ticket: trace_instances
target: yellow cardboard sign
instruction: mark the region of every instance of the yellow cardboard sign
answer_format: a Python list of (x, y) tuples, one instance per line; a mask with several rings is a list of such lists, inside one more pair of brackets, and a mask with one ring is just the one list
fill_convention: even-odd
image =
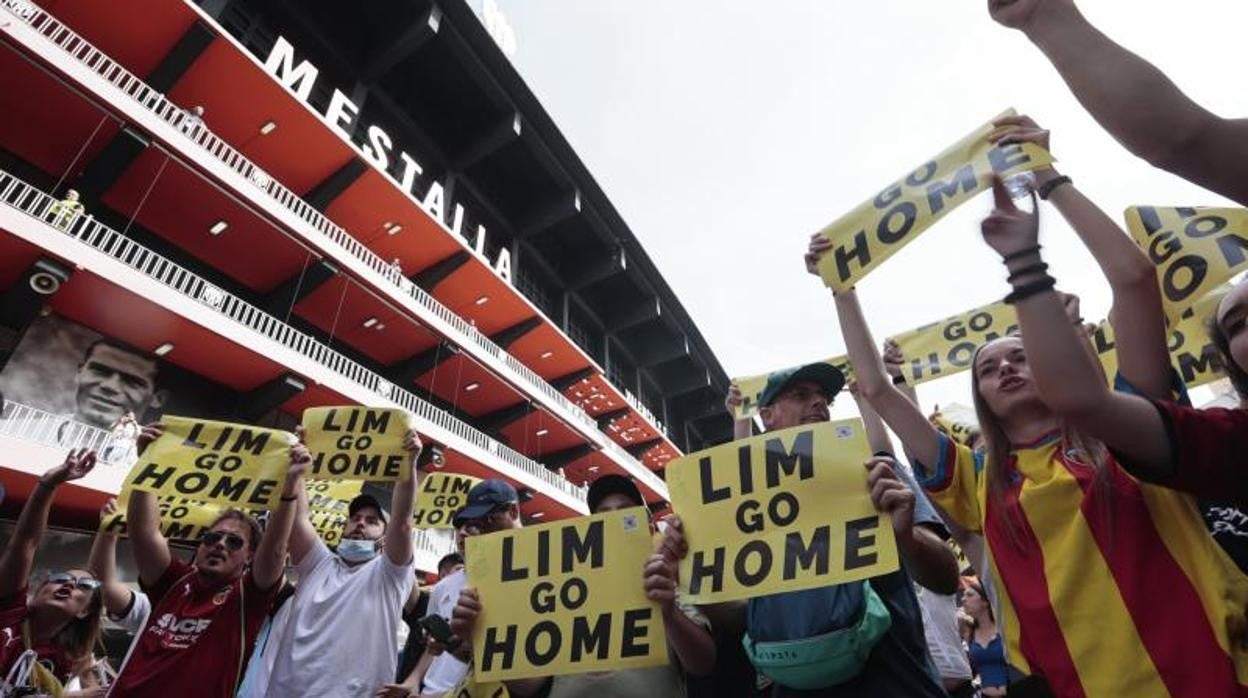
[(681, 519), (689, 549), (679, 568), (684, 599), (696, 603), (716, 603), (859, 580), (892, 572), (898, 568), (897, 548), (889, 519), (876, 511), (870, 499), (864, 464), (870, 454), (861, 421), (854, 419), (798, 427), (732, 442), (677, 459), (666, 468), (672, 506)]
[(482, 609), (477, 621), (473, 648), (477, 680), (497, 681), (597, 671), (629, 669), (665, 664), (668, 660), (666, 636), (659, 606), (645, 597), (641, 573), (653, 547), (645, 508), (633, 508), (466, 539), (468, 578), (480, 594)]
[(929, 417), (930, 421), (943, 433), (956, 442), (971, 447), (971, 434), (980, 431), (976, 415), (973, 408), (955, 403), (942, 406)]
[(467, 504), (467, 495), (471, 488), (481, 480), (473, 476), (444, 472), (432, 472), (425, 475), (420, 484), (413, 512), (413, 524), (418, 528), (453, 528), (453, 516)]
[(1130, 234), (1156, 267), (1160, 288), (1168, 317), (1173, 321), (1220, 285), (1248, 268), (1248, 209), (1234, 208), (1172, 208), (1144, 206), (1128, 208), (1125, 215)]
[(364, 482), (357, 480), (320, 480), (312, 479), (305, 482), (305, 488), (307, 493), (310, 509), (314, 511), (321, 511), (346, 516), (348, 511), (350, 501), (361, 493)]
[[(1225, 285), (1215, 289), (1192, 306), (1181, 312), (1177, 322), (1171, 322), (1168, 344), (1172, 365), (1187, 388), (1194, 388), (1225, 376), (1221, 358), (1208, 332), (1208, 323), (1215, 313), (1219, 303), (1231, 287)], [(1118, 370), (1115, 341), (1112, 327), (1105, 321), (1099, 324), (1093, 338), (1093, 344), (1104, 368), (1108, 380), (1112, 382)]]
[[(742, 404), (738, 405), (734, 410), (734, 419), (749, 419), (758, 414), (761, 398), (770, 373), (737, 378), (732, 381), (739, 389), (743, 398)], [(852, 377), (852, 371), (847, 357), (843, 355), (820, 360), (837, 368), (845, 375), (847, 380)]]
[[(222, 507), (193, 501), (179, 497), (165, 495), (157, 497), (157, 505), (160, 516), (160, 531), (167, 539), (186, 540), (198, 540), (212, 525), (223, 510)], [(126, 513), (130, 491), (123, 489), (118, 498), (118, 509), (116, 513), (101, 520), (99, 531), (105, 533), (112, 533), (121, 537), (127, 537)]]
[(290, 462), (290, 447), (296, 442), (295, 435), (283, 431), (217, 421), (165, 416), (161, 420), (164, 430), (161, 436), (151, 443), (130, 471), (123, 487), (244, 509), (273, 509), (277, 506)]
[(341, 537), (347, 521), (346, 512), (338, 513), (321, 510), (313, 510), (308, 513), (309, 522), (320, 538), (330, 547), (336, 546)]
[(1017, 315), (1012, 307), (999, 301), (897, 335), (893, 338), (905, 358), (902, 370), (908, 383), (915, 385), (969, 369), (975, 352), (981, 345), (1018, 330)]
[[(1046, 166), (1053, 161), (1050, 154), (1032, 143), (997, 146), (987, 139), (994, 129), (990, 121), (885, 188), (879, 193), (820, 231), (834, 245), (819, 262), (819, 272), (826, 285), (838, 290), (847, 290), (947, 213), (989, 187), (992, 173), (1005, 177)], [(1010, 109), (992, 120), (1014, 115), (1015, 111)]]
[(509, 698), (510, 694), (504, 684), (500, 682), (478, 682), (472, 669), (450, 690), (442, 694), (442, 698)]
[(302, 424), (305, 430), (305, 442), (313, 457), (310, 476), (315, 478), (384, 481), (401, 481), (411, 476), (410, 456), (403, 446), (406, 434), (411, 427), (411, 416), (403, 410), (395, 408), (373, 408), (353, 406), (308, 408), (303, 412)]

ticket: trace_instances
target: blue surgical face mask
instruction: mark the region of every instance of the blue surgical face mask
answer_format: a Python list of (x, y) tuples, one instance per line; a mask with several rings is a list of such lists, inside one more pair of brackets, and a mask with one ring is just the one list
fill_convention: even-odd
[(337, 553), (346, 561), (350, 563), (357, 563), (366, 562), (374, 558), (378, 552), (376, 541), (365, 539), (342, 539), (337, 546)]

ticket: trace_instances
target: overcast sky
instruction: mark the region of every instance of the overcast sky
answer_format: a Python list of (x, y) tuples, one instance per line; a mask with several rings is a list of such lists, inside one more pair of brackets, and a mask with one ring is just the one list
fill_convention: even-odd
[[(1080, 107), (1042, 55), (1020, 34), (992, 23), (983, 0), (936, 2), (931, 0), (719, 2), (664, 1), (497, 0), (518, 37), (514, 61), (682, 301), (730, 376), (751, 374), (843, 352), (829, 292), (801, 266), (807, 237), (1009, 105), (1054, 131), (1052, 148), (1061, 170), (1117, 220), (1128, 205), (1230, 205), (1227, 200), (1150, 167), (1118, 146)], [(1180, 2), (1083, 1), (1083, 11), (1109, 35), (1159, 66), (1196, 100), (1222, 115), (1248, 115), (1248, 91), (1244, 90), (1243, 28), (1248, 26), (1248, 4), (1235, 0), (1187, 0)], [(1003, 268), (978, 235), (978, 222), (990, 206), (986, 193), (948, 216), (863, 281), (858, 290), (877, 339), (998, 299), (1007, 291)], [(1073, 233), (1051, 211), (1042, 232), (1048, 262), (1061, 287), (1082, 295), (1085, 318), (1100, 320), (1109, 308), (1108, 285)], [(968, 373), (919, 387), (924, 404), (970, 401)], [(849, 400), (841, 400), (833, 415), (849, 414)]]

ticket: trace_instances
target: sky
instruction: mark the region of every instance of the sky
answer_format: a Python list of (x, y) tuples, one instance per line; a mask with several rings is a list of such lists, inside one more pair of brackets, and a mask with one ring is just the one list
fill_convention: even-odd
[[(516, 34), (514, 62), (681, 300), (730, 377), (751, 375), (844, 352), (829, 291), (801, 265), (807, 237), (1011, 105), (1049, 129), (1059, 169), (1118, 221), (1127, 206), (1139, 204), (1229, 206), (1230, 201), (1150, 166), (1121, 147), (1086, 114), (1039, 51), (1022, 34), (991, 22), (984, 1), (883, 0), (663, 1), (496, 0)], [(1110, 37), (1154, 63), (1203, 106), (1225, 116), (1248, 116), (1248, 90), (1243, 89), (1242, 27), (1248, 26), (1248, 5), (1234, 0), (1187, 0), (1181, 3), (1104, 0), (1080, 3), (1085, 14)], [(978, 223), (991, 206), (985, 193), (943, 219), (860, 283), (858, 293), (877, 339), (1000, 299), (1008, 290), (1003, 267), (979, 236)], [(1080, 294), (1086, 319), (1101, 320), (1111, 305), (1108, 284), (1074, 234), (1051, 209), (1041, 222), (1047, 262), (1061, 289)], [(970, 403), (969, 373), (919, 386), (923, 404)], [(852, 415), (852, 401), (843, 399), (834, 406), (833, 417)]]

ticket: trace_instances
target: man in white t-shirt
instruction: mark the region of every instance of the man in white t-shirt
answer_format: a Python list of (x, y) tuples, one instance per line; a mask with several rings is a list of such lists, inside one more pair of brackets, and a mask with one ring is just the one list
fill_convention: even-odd
[(394, 485), (389, 522), (379, 502), (372, 495), (362, 494), (351, 501), (342, 539), (334, 553), (321, 541), (308, 519), (308, 503), (305, 491), (298, 493), (300, 512), (290, 539), (290, 553), (298, 575), (298, 588), (289, 603), (290, 614), (280, 626), (274, 624), (268, 642), (273, 646), (275, 659), (264, 695), (274, 698), (348, 698), (371, 696), (393, 679), (397, 664), (399, 626), (404, 605), (413, 583), (412, 510), (418, 484), (417, 462), (422, 446), (419, 438), (413, 430), (406, 436), (405, 447), (410, 455), (410, 476)]

